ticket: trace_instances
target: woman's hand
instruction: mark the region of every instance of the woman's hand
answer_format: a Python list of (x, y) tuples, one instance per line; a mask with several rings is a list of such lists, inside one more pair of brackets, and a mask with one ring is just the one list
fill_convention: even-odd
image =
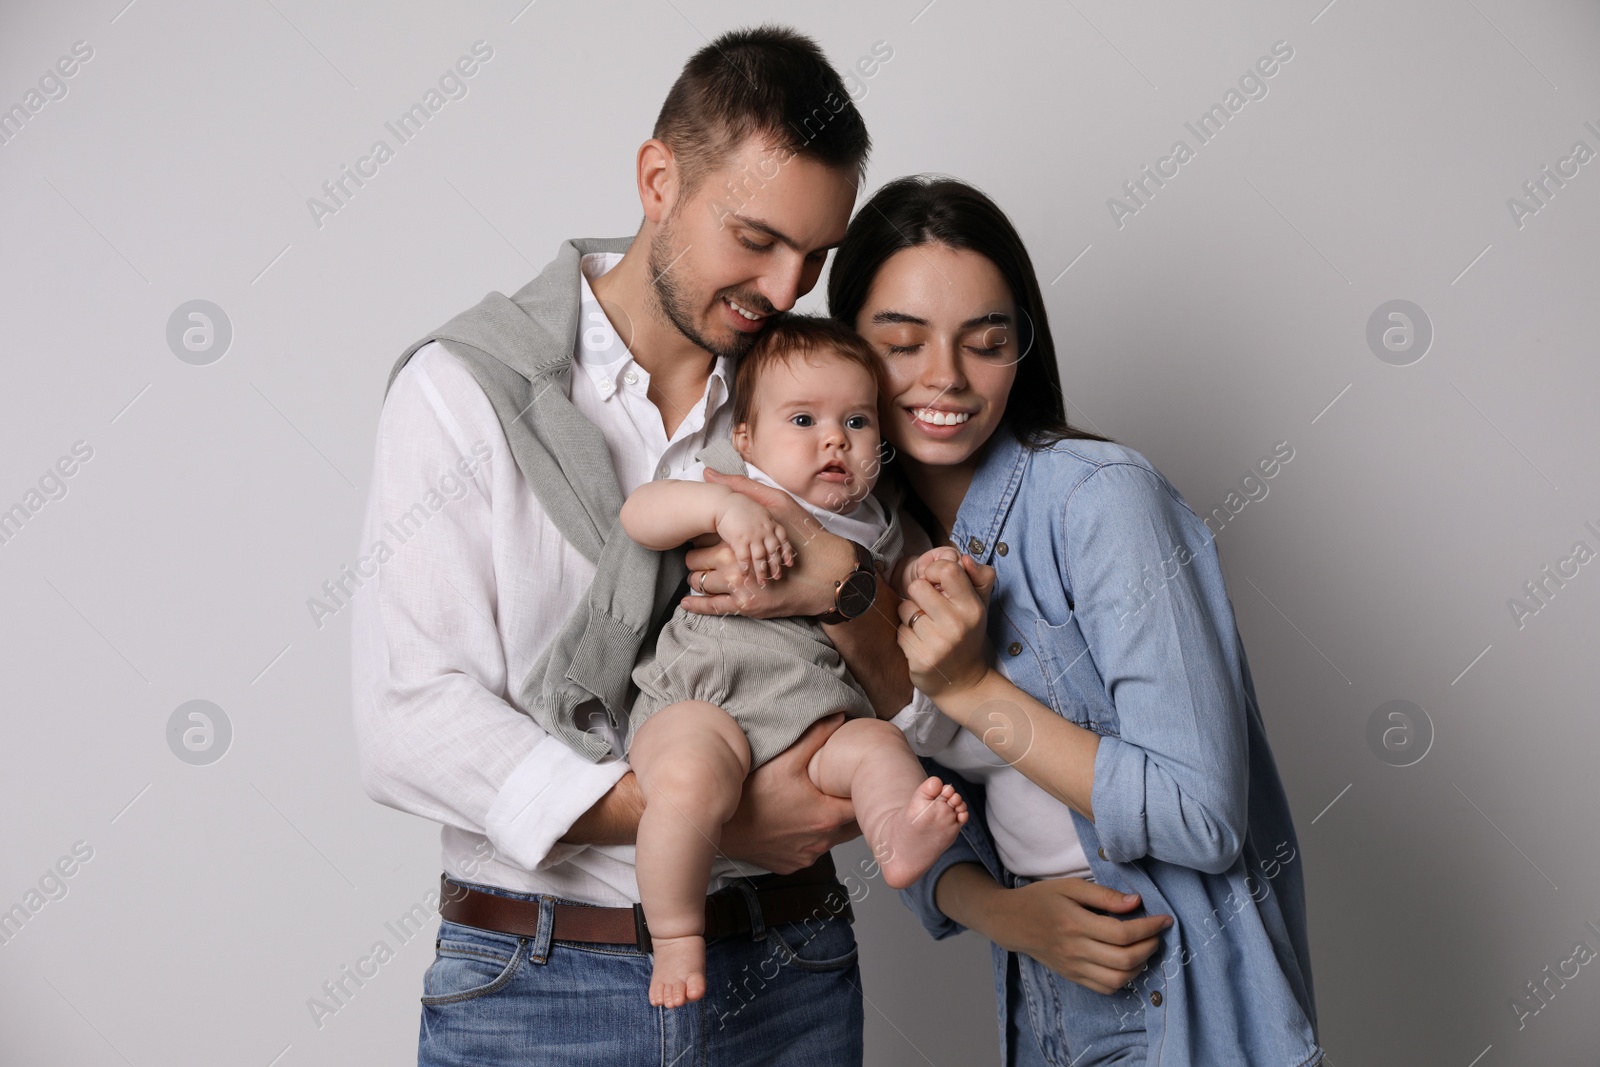
[(705, 615), (741, 615), (754, 618), (822, 615), (834, 608), (837, 583), (855, 568), (855, 554), (848, 541), (824, 530), (818, 521), (786, 493), (743, 477), (722, 474), (707, 468), (706, 481), (734, 490), (761, 506), (786, 529), (792, 562), (781, 582), (762, 584), (752, 574), (742, 571), (735, 551), (724, 542), (691, 549), (685, 557), (692, 587), (710, 595), (684, 598), (680, 603), (687, 611)]
[(995, 571), (964, 554), (952, 560), (952, 549), (941, 547), (924, 554), (913, 566), (905, 600), (900, 604), (898, 642), (908, 661), (913, 684), (934, 700), (966, 691), (984, 679), (990, 669), (985, 652), (985, 628), (988, 600), (994, 586)]
[(985, 935), (1005, 950), (1026, 954), (1054, 972), (1100, 994), (1109, 994), (1132, 981), (1159, 946), (1159, 933), (1171, 926), (1172, 919), (1164, 914), (1124, 920), (1116, 916), (1139, 908), (1139, 897), (1077, 878), (1050, 879), (1007, 890), (999, 886), (981, 865), (964, 862), (950, 867), (936, 886), (936, 906), (952, 919)]
[(1159, 947), (1159, 933), (1172, 925), (1171, 917), (1163, 915), (1124, 919), (1092, 910), (1121, 913), (1137, 909), (1140, 899), (1075, 877), (1028, 883), (999, 897), (999, 931), (1011, 941), (1011, 950), (1023, 952), (1056, 973), (1098, 993), (1110, 994), (1134, 979)]

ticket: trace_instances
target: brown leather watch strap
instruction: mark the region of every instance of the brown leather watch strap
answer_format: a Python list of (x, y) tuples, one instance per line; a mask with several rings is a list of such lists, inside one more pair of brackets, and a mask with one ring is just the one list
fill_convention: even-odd
[[(765, 926), (840, 916), (854, 922), (848, 892), (837, 881), (831, 855), (825, 854), (816, 864), (788, 875), (769, 875), (749, 880)], [(441, 875), (441, 917), (452, 922), (521, 937), (539, 936), (540, 901), (505, 896), (456, 883)], [(556, 902), (552, 910), (551, 940), (636, 946), (640, 951), (650, 951), (649, 936), (640, 907), (613, 908)], [(737, 884), (707, 896), (705, 936), (709, 939), (752, 931), (751, 917), (746, 895)]]

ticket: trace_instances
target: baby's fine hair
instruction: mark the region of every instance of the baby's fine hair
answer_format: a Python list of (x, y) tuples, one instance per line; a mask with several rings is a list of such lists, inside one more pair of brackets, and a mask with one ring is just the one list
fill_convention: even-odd
[(733, 394), (733, 425), (750, 423), (756, 388), (762, 375), (775, 366), (784, 365), (795, 357), (810, 358), (817, 355), (829, 355), (866, 368), (877, 387), (882, 388), (881, 368), (877, 355), (867, 341), (849, 327), (834, 319), (819, 316), (785, 314), (774, 317), (750, 351), (740, 359), (735, 375)]

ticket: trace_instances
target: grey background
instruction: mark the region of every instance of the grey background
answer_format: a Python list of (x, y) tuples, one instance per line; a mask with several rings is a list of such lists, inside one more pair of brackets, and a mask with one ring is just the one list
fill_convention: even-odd
[[(348, 612), (315, 628), (305, 603), (355, 555), (385, 375), (403, 346), (492, 289), (512, 293), (570, 236), (630, 234), (640, 219), (631, 162), (677, 69), (710, 35), (772, 17), (812, 33), (842, 70), (885, 40), (894, 52), (857, 98), (876, 141), (868, 186), (910, 171), (948, 171), (990, 191), (1023, 231), (1044, 284), (1075, 418), (1143, 451), (1205, 515), (1281, 440), (1296, 455), (1219, 534), (1231, 595), (1302, 839), (1322, 1032), (1333, 1064), (1595, 1064), (1600, 974), (1588, 966), (1520, 1029), (1511, 1000), (1600, 926), (1600, 861), (1594, 848), (1599, 563), (1585, 566), (1519, 629), (1507, 601), (1582, 540), (1600, 549), (1594, 418), (1600, 162), (1589, 164), (1519, 229), (1505, 202), (1600, 124), (1600, 11), (1593, 3), (1486, 0), (1077, 4), (596, 2), (317, 5), (306, 0), (112, 0), (91, 4), (6, 4), (0, 16), (0, 105), (10, 106), (79, 39), (95, 54), (0, 153), (0, 297), (8, 351), (0, 400), (0, 507), (11, 507), (80, 439), (94, 455), (0, 552), (0, 659), (5, 673), (0, 906), (10, 907), (80, 840), (94, 855), (0, 952), (0, 1058), (9, 1063), (324, 1065), (411, 1061), (431, 933), (413, 940), (319, 1030), (305, 1003), (437, 883), (437, 827), (369, 802), (358, 783), (348, 704)], [(860, 909), (870, 1063), (974, 1064), (996, 1059), (987, 946), (973, 934), (935, 945), (878, 884)], [(305, 201), (370, 143), (480, 38), (495, 56), (338, 214), (315, 226)], [(1159, 155), (1279, 39), (1295, 57), (1120, 230), (1106, 202)], [(1366, 346), (1368, 316), (1395, 298), (1423, 307), (1436, 336), (1421, 362), (1393, 367)], [(1392, 767), (1366, 741), (1369, 716), (1392, 699), (1423, 707), (1436, 735), (1420, 763)], [(232, 348), (208, 367), (180, 361), (165, 342), (169, 315), (196, 298), (226, 310)], [(168, 717), (197, 698), (224, 709), (233, 741), (220, 761), (192, 766), (168, 749)]]

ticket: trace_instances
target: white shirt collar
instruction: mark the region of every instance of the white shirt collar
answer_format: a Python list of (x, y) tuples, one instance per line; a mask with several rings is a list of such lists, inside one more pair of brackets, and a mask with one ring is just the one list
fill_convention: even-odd
[[(816, 505), (794, 494), (788, 494), (803, 508), (821, 523), (829, 532), (871, 548), (887, 527), (887, 517), (882, 506), (873, 493), (869, 492), (857, 506), (847, 513), (834, 512)], [(758, 483), (787, 492), (767, 474), (753, 464), (746, 462), (748, 476)]]
[[(600, 277), (621, 262), (624, 253), (598, 252), (584, 255), (580, 261), (580, 310), (574, 360), (590, 377), (603, 400), (609, 401), (621, 387), (621, 376), (631, 370), (647, 388), (650, 375), (636, 363), (602, 309), (591, 287), (591, 279)], [(733, 362), (724, 356), (718, 356), (713, 362), (707, 386), (707, 407), (714, 411), (731, 398)]]

